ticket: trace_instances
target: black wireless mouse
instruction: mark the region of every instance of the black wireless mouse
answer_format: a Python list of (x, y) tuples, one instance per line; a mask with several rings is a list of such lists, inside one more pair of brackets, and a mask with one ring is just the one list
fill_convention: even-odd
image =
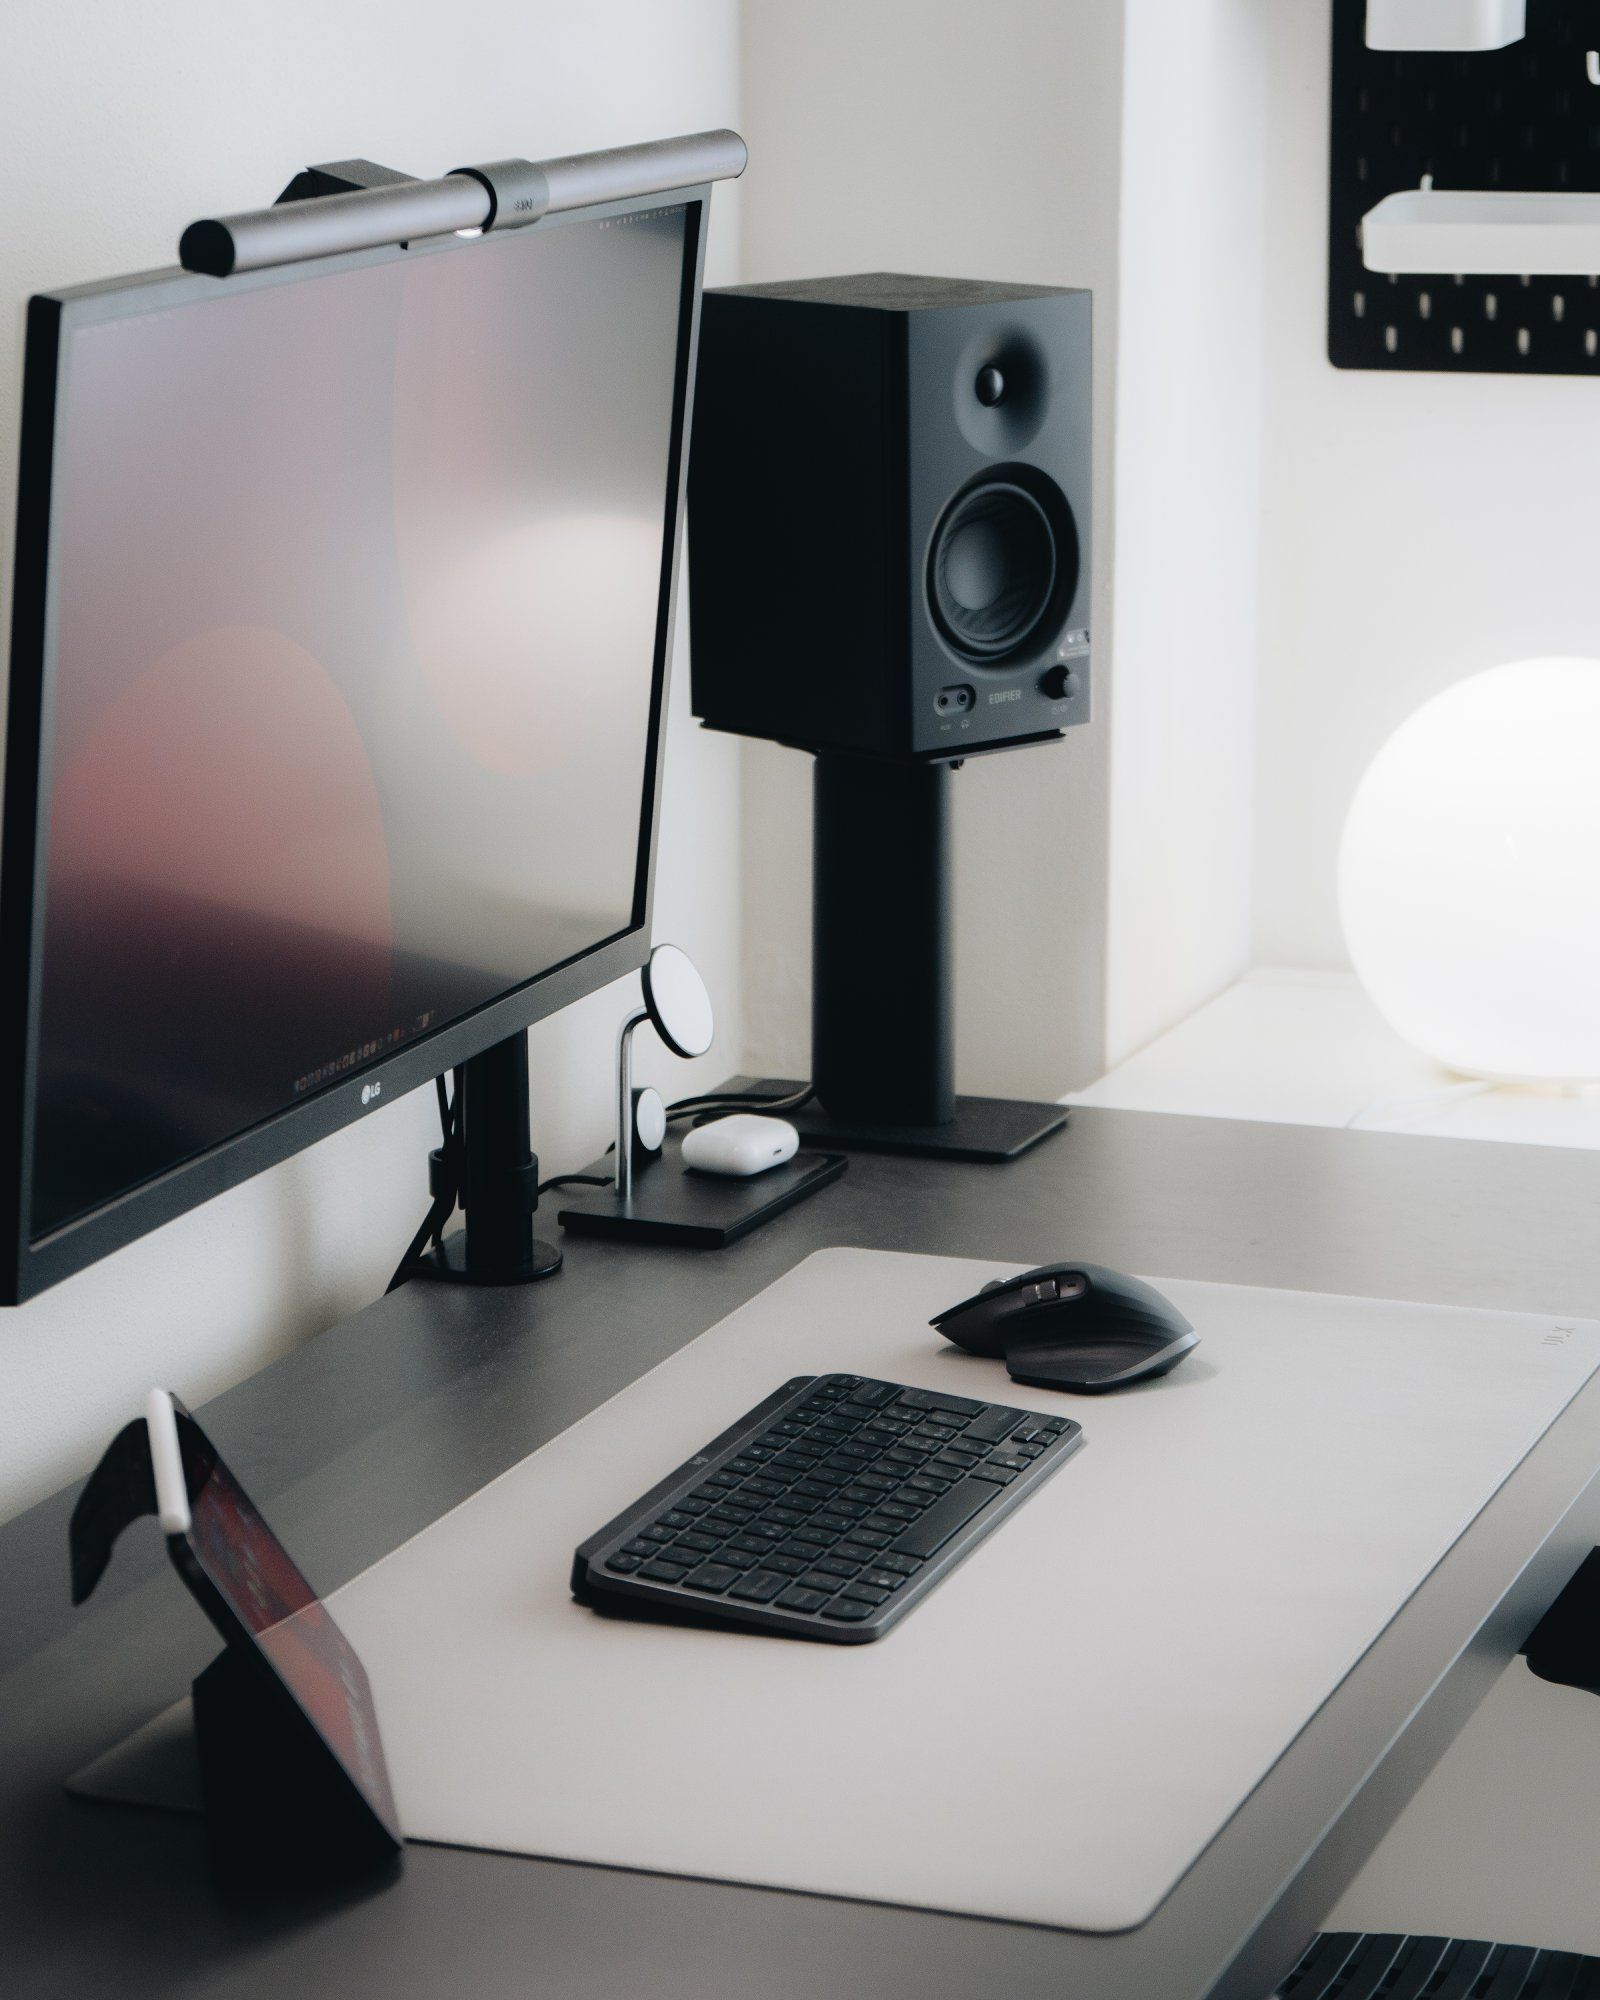
[(992, 1282), (975, 1295), (935, 1317), (930, 1323), (950, 1341), (975, 1355), (1004, 1357), (1010, 1377), (1025, 1384), (1090, 1393), (1123, 1387), (1168, 1372), (1199, 1340), (1193, 1328), (1162, 1294), (1141, 1280), (1090, 1263), (1060, 1263)]

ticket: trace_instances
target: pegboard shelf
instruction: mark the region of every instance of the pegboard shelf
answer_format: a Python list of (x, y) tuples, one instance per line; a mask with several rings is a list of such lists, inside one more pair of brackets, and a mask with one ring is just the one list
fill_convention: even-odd
[(1566, 191), (1600, 195), (1600, 88), (1591, 82), (1588, 52), (1600, 38), (1600, 8), (1573, 0), (1528, 0), (1526, 38), (1504, 49), (1470, 55), (1368, 50), (1364, 36), (1364, 0), (1334, 0), (1329, 215), (1328, 355), (1336, 367), (1438, 371), (1600, 374), (1600, 278), (1508, 271), (1376, 272), (1365, 267), (1362, 246), (1362, 219), (1390, 194), (1418, 191), (1430, 175), (1436, 190)]
[(1448, 192), (1423, 189), (1388, 195), (1363, 218), (1363, 261), (1370, 271), (1436, 275), (1521, 273), (1568, 277), (1600, 274), (1600, 194), (1502, 191)]

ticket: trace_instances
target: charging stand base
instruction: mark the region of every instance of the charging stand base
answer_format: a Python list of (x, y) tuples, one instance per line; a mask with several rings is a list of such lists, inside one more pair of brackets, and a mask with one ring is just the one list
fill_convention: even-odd
[[(1069, 1122), (1069, 1109), (1057, 1103), (957, 1095), (951, 1120), (935, 1125), (909, 1125), (834, 1118), (815, 1102), (796, 1111), (781, 1114), (797, 1127), (803, 1141), (823, 1146), (979, 1163), (999, 1163), (1014, 1159)], [(747, 1089), (762, 1096), (791, 1094), (805, 1087), (791, 1080), (766, 1078), (748, 1082), (742, 1078), (724, 1088)]]
[[(840, 1177), (848, 1166), (844, 1156), (802, 1150), (790, 1161), (748, 1178), (712, 1175), (683, 1168), (680, 1140), (670, 1138), (659, 1159), (635, 1170), (631, 1195), (622, 1202), (611, 1186), (571, 1188), (557, 1216), (563, 1228), (575, 1234), (705, 1249), (722, 1248), (770, 1221)], [(583, 1172), (608, 1176), (614, 1163), (608, 1155), (590, 1164)]]

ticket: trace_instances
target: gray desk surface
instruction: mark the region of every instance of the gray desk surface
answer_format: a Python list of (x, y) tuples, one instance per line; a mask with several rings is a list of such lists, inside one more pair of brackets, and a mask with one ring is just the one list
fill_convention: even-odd
[[(66, 1608), (66, 1491), (0, 1530), (0, 1988), (9, 1996), (345, 1996), (663, 2000), (668, 1996), (960, 2000), (985, 1989), (1023, 1997), (1261, 1995), (1413, 1790), (1600, 1527), (1600, 1383), (1581, 1395), (1148, 1924), (1122, 1937), (1094, 1938), (730, 1887), (441, 1849), (413, 1848), (399, 1883), (365, 1898), (228, 1910), (205, 1887), (199, 1826), (179, 1818), (71, 1801), (61, 1777), (174, 1697), (215, 1648), (153, 1544), (132, 1537), (91, 1607)], [(206, 1423), (317, 1582), (331, 1588), (397, 1544), (818, 1247), (840, 1243), (1031, 1261), (1076, 1251), (1124, 1268), (1243, 1282), (1558, 1312), (1600, 1313), (1600, 1156), (1580, 1152), (1083, 1110), (1066, 1133), (1008, 1168), (856, 1157), (847, 1178), (768, 1230), (717, 1255), (569, 1242), (566, 1273), (532, 1290), (488, 1294), (413, 1284), (208, 1405)], [(961, 1716), (937, 1750), (959, 1769)]]

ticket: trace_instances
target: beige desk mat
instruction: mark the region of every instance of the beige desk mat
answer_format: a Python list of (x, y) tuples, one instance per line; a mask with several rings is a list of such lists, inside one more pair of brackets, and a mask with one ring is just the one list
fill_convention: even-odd
[[(841, 1248), (817, 1253), (694, 1342), (331, 1597), (371, 1676), (403, 1823), (412, 1838), (1102, 1931), (1129, 1929), (1145, 1920), (1600, 1363), (1600, 1323), (1157, 1279), (1204, 1336), (1199, 1350), (1167, 1379), (1099, 1400), (1024, 1389), (930, 1333), (928, 1316), (1011, 1266)], [(1076, 1415), (1086, 1426), (1085, 1446), (885, 1641), (852, 1649), (600, 1618), (567, 1593), (573, 1546), (791, 1374), (843, 1369)], [(188, 1728), (182, 1703), (76, 1781), (87, 1793), (172, 1802), (161, 1751)]]

